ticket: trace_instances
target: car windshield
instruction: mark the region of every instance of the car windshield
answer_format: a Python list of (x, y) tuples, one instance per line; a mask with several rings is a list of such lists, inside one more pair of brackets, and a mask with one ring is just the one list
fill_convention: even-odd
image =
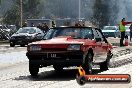
[(104, 27), (103, 30), (116, 30), (116, 27), (112, 26), (114, 27)]
[(32, 34), (36, 32), (37, 31), (33, 28), (21, 28), (16, 32), (19, 33), (27, 33)]
[(89, 39), (87, 38), (92, 39), (93, 39), (93, 32), (91, 28), (56, 28), (54, 29), (50, 29), (45, 36), (44, 39), (50, 39), (54, 37), (63, 36), (70, 36), (74, 38), (75, 39), (83, 39), (81, 38), (85, 39)]

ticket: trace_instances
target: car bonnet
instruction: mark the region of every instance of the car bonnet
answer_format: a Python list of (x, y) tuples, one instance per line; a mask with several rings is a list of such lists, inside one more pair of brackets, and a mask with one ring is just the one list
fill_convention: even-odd
[(43, 40), (31, 43), (32, 44), (85, 44), (87, 42), (91, 42), (93, 40), (87, 39), (74, 39), (71, 37), (56, 37), (54, 38), (53, 38), (49, 40)]

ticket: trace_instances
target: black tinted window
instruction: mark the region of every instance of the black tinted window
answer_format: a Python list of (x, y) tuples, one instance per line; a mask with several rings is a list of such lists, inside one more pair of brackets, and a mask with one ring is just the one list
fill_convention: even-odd
[(77, 39), (83, 39), (81, 38), (89, 39), (87, 38), (92, 39), (93, 37), (93, 32), (91, 28), (58, 28), (54, 29), (50, 29), (47, 34), (46, 33), (45, 39), (50, 39), (54, 37), (63, 36), (70, 36)]
[(31, 34), (36, 33), (36, 29), (32, 28), (20, 28), (17, 33), (27, 33)]

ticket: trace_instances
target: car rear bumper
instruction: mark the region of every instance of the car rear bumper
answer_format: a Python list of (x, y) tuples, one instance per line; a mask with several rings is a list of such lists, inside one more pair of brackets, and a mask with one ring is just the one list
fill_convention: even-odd
[(32, 63), (40, 65), (47, 65), (45, 66), (52, 65), (62, 65), (66, 66), (66, 65), (70, 66), (68, 65), (73, 66), (77, 66), (82, 64), (83, 60), (83, 52), (81, 51), (72, 51), (74, 52), (68, 51), (60, 51), (58, 52), (27, 52), (26, 55), (31, 62)]
[(10, 43), (12, 43), (16, 45), (21, 45), (22, 44), (27, 45), (29, 43), (33, 42), (33, 40), (25, 39), (21, 39), (23, 40), (10, 40)]

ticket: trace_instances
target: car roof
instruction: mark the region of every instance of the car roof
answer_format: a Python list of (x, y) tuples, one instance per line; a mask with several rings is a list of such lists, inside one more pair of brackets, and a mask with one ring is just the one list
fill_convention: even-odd
[(61, 28), (95, 28), (97, 27), (87, 26), (60, 26), (58, 27), (52, 27), (52, 29)]
[(36, 27), (22, 27), (18, 29), (29, 29), (33, 28), (35, 30), (39, 29)]
[(21, 27), (24, 28), (38, 28), (36, 27)]
[(112, 28), (118, 28), (118, 26), (105, 26), (102, 28), (109, 28), (107, 27)]
[(34, 27), (23, 27), (18, 29), (31, 29), (32, 28), (36, 30), (40, 28)]

